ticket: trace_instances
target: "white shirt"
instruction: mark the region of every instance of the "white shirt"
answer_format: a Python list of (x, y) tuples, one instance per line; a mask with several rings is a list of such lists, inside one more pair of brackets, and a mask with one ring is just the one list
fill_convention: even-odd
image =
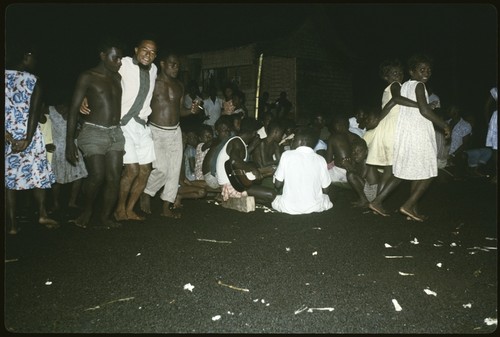
[(287, 151), (282, 154), (279, 164), (274, 174), (274, 178), (284, 182), (283, 191), (283, 195), (278, 195), (272, 203), (272, 207), (278, 211), (290, 214), (305, 214), (324, 211), (334, 207), (327, 194), (323, 194), (322, 189), (328, 187), (331, 183), (331, 179), (327, 169), (327, 164), (324, 158), (314, 152), (312, 148), (305, 146), (301, 146), (296, 149)]
[(209, 117), (209, 119), (205, 120), (204, 123), (205, 124), (212, 126), (214, 126), (215, 123), (221, 115), (222, 111), (223, 101), (220, 97), (215, 97), (215, 102), (210, 98), (203, 100), (204, 103), (203, 106), (205, 113), (205, 115)]
[(358, 135), (361, 137), (363, 137), (366, 132), (366, 128), (364, 129), (360, 129), (356, 117), (352, 117), (350, 118), (349, 119), (349, 131)]
[[(125, 116), (133, 105), (139, 91), (140, 81), (140, 69), (138, 65), (134, 64), (131, 57), (123, 57), (121, 66), (119, 72), (122, 77), (121, 83), (122, 87), (121, 113), (121, 117)], [(152, 111), (150, 105), (157, 75), (157, 68), (155, 64), (151, 64), (151, 67), (149, 71), (150, 81), (150, 87), (142, 108), (138, 117), (146, 121)]]
[[(225, 162), (230, 158), (226, 150), (227, 150), (227, 146), (229, 142), (236, 138), (240, 140), (244, 145), (245, 147), (245, 151), (248, 151), (247, 150), (247, 146), (245, 142), (240, 137), (236, 136), (234, 136), (228, 140), (222, 148), (217, 158), (216, 165), (216, 175), (219, 185), (222, 186), (226, 184), (230, 183), (229, 179), (225, 170)], [(247, 157), (248, 153), (246, 152), (245, 154), (245, 158)]]

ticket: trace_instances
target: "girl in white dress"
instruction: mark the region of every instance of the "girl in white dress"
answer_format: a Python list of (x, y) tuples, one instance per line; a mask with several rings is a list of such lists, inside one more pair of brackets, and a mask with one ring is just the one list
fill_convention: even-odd
[(428, 96), (425, 86), (431, 75), (432, 60), (424, 55), (413, 55), (409, 61), (409, 70), (411, 79), (402, 84), (401, 95), (417, 102), (419, 108), (400, 106), (400, 113), (396, 130), (393, 163), (393, 175), (398, 178), (411, 181), (411, 189), (409, 197), (399, 210), (403, 214), (416, 221), (423, 221), (427, 218), (418, 212), (417, 203), (430, 184), (433, 177), (437, 176), (437, 152), (435, 135), (433, 123), (444, 130), (445, 135), (448, 139), (450, 135), (450, 129), (448, 124), (434, 113), (428, 104)]

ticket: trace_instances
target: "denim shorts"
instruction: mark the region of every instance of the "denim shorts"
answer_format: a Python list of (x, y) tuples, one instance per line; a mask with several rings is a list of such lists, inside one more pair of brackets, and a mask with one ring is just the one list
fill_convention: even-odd
[(87, 123), (84, 123), (77, 139), (77, 143), (85, 158), (94, 155), (104, 155), (109, 152), (114, 151), (119, 151), (124, 152), (125, 139), (122, 131), (119, 125), (111, 127), (105, 127)]

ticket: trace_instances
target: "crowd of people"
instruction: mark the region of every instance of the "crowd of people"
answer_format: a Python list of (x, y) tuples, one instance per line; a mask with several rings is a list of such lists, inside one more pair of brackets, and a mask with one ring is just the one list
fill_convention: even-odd
[[(497, 129), (497, 87), (493, 88), (485, 108), (489, 127), (485, 136), (476, 131), (473, 115), (462, 116), (459, 104), (442, 109), (439, 98), (426, 87), (432, 73), (432, 59), (425, 55), (414, 55), (408, 61), (408, 80), (404, 81), (404, 65), (397, 59), (385, 61), (380, 66), (380, 76), (387, 84), (378, 106), (358, 106), (353, 114), (333, 114), (318, 112), (307, 125), (297, 125), (289, 113), (294, 109), (285, 92), (273, 103), (269, 103), (269, 93), (262, 93), (254, 119), (245, 106), (245, 95), (234, 83), (218, 89), (214, 84), (201, 90), (194, 81), (185, 86), (179, 78), (180, 57), (174, 53), (159, 53), (156, 41), (145, 39), (138, 42), (132, 56), (124, 56), (123, 46), (109, 39), (100, 44), (98, 65), (80, 74), (70, 98), (61, 97), (50, 105), (43, 101), (43, 88), (33, 71), (36, 64), (36, 52), (16, 46), (8, 48), (5, 75), (5, 171), (7, 230), (11, 235), (20, 231), (16, 218), (16, 191), (32, 190), (38, 206), (38, 222), (52, 230), (60, 224), (50, 216), (50, 211), (66, 207), (80, 208), (80, 213), (70, 221), (80, 228), (94, 227), (119, 228), (124, 220), (144, 221), (152, 211), (151, 199), (158, 195), (162, 202), (161, 216), (173, 219), (181, 218), (182, 200), (204, 198), (211, 195), (222, 202), (250, 196), (280, 212), (297, 215), (325, 211), (333, 207), (328, 192), (329, 187), (338, 184), (350, 187), (356, 197), (353, 206), (366, 208), (381, 216), (390, 216), (382, 204), (404, 180), (411, 182), (410, 194), (398, 211), (412, 221), (426, 221), (426, 216), (419, 211), (418, 203), (440, 169), (454, 167), (454, 177), (485, 176), (483, 167), (493, 160), (496, 171)], [(61, 186), (71, 187), (67, 205), (60, 205)], [(51, 207), (48, 207), (47, 191), (51, 191)], [(442, 152), (445, 160), (440, 164)], [(491, 180), (496, 183), (496, 174)]]

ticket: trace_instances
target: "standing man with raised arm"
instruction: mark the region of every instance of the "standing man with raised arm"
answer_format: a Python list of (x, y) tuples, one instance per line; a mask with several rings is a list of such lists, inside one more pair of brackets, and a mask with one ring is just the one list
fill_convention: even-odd
[(152, 112), (149, 119), (149, 123), (153, 137), (156, 159), (153, 164), (154, 168), (150, 175), (145, 189), (140, 198), (140, 204), (141, 210), (151, 215), (150, 199), (163, 187), (163, 191), (160, 197), (163, 201), (163, 205), (161, 215), (167, 217), (180, 218), (180, 214), (173, 212), (169, 206), (175, 202), (177, 194), (180, 172), (183, 156), (182, 134), (179, 122), (181, 117), (188, 116), (193, 113), (202, 111), (194, 102), (190, 110), (184, 107), (184, 87), (181, 81), (177, 78), (180, 67), (179, 56), (170, 53), (160, 59), (160, 72), (157, 77), (151, 103)]

